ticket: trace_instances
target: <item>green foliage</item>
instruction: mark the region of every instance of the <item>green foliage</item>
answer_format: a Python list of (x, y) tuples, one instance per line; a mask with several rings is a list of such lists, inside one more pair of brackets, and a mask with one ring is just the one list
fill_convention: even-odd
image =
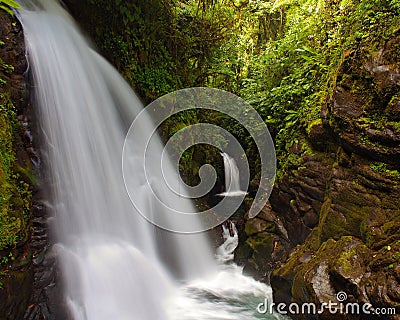
[[(306, 135), (308, 126), (315, 121), (320, 121), (320, 112), (330, 99), (336, 84), (339, 69), (344, 59), (354, 52), (361, 54), (367, 50), (378, 50), (387, 41), (396, 35), (400, 24), (399, 1), (380, 0), (370, 1), (357, 1), (345, 0), (334, 3), (320, 0), (303, 0), (301, 1), (277, 1), (272, 4), (266, 1), (251, 1), (248, 7), (242, 9), (240, 21), (245, 22), (246, 28), (237, 23), (233, 38), (227, 39), (221, 50), (221, 58), (215, 63), (227, 74), (220, 81), (212, 80), (210, 85), (233, 91), (252, 103), (268, 125), (275, 141), (280, 170), (287, 166), (299, 166), (300, 157), (291, 153), (290, 149), (300, 136)], [(257, 16), (264, 16), (278, 11), (284, 15), (282, 30), (260, 43), (259, 39), (260, 27), (257, 23)], [(375, 90), (361, 83), (360, 92)], [(252, 144), (247, 144), (247, 148), (253, 148)], [(253, 153), (247, 149), (248, 154)]]
[(119, 70), (145, 100), (149, 102), (160, 96), (177, 89), (188, 87), (205, 85), (213, 73), (212, 66), (219, 47), (232, 31), (234, 12), (234, 8), (225, 4), (221, 1), (200, 1), (188, 0), (184, 1), (142, 0), (131, 2), (116, 0), (87, 0), (77, 8), (78, 14), (83, 16), (82, 21), (100, 47), (102, 52)]
[(20, 8), (20, 6), (16, 1), (12, 0), (1, 0), (0, 3), (0, 9), (4, 10), (10, 14), (10, 15), (14, 15), (13, 11), (9, 8)]
[[(321, 111), (330, 101), (335, 87), (349, 77), (353, 82), (352, 91), (363, 92), (374, 90), (372, 83), (359, 75), (363, 67), (359, 64), (360, 57), (379, 48), (399, 31), (400, 21), (400, 6), (398, 0), (341, 0), (337, 1), (317, 0), (280, 0), (276, 1), (258, 0), (172, 0), (138, 0), (133, 2), (117, 0), (85, 0), (91, 5), (79, 12), (87, 11), (84, 21), (89, 27), (104, 53), (113, 62), (148, 103), (164, 94), (183, 87), (208, 86), (223, 89), (237, 94), (252, 104), (268, 125), (275, 142), (278, 159), (279, 172), (284, 174), (286, 169), (293, 170), (300, 165), (301, 154), (292, 154), (291, 149), (302, 137), (306, 137), (310, 124), (321, 120)], [(230, 118), (207, 113), (185, 112), (165, 123), (162, 130), (166, 138), (183, 127), (200, 121), (211, 122), (222, 126), (234, 134), (243, 146), (252, 166), (252, 177), (256, 179), (258, 158), (256, 148), (247, 131)], [(193, 160), (193, 152), (187, 151), (182, 162), (182, 169)], [(307, 143), (301, 143), (302, 153), (310, 153)], [(397, 63), (397, 50), (393, 50), (393, 61)], [(369, 96), (364, 98), (366, 106), (373, 99)], [(348, 63), (348, 74), (343, 74), (342, 69), (346, 69)], [(399, 123), (393, 122), (392, 127), (397, 128)], [(206, 150), (217, 157), (218, 153)]]
[(8, 99), (4, 104), (5, 97), (2, 95), (0, 107), (0, 199), (0, 251), (6, 248), (13, 247), (20, 241), (25, 239), (27, 235), (25, 212), (29, 211), (29, 206), (31, 194), (29, 185), (25, 184), (15, 172), (15, 156), (13, 143), (15, 131), (17, 124), (14, 107)]
[(171, 55), (169, 36), (173, 26), (172, 19), (172, 6), (168, 1), (148, 0), (129, 1), (111, 0), (88, 0), (79, 4), (78, 12), (84, 16), (84, 24), (100, 47), (102, 52), (120, 71), (123, 75), (147, 101), (153, 100), (159, 96), (168, 93), (175, 86), (176, 80), (174, 76), (174, 66)]
[[(11, 252), (7, 255), (9, 256), (3, 256), (1, 259), (0, 263), (4, 265), (7, 265), (10, 261), (14, 261), (15, 259), (15, 258)], [(2, 275), (1, 273), (0, 276)]]
[(400, 180), (400, 173), (396, 170), (389, 170), (386, 163), (378, 162), (373, 162), (375, 163), (371, 163), (370, 166), (371, 170), (372, 170), (377, 173), (383, 174), (395, 179)]
[[(31, 190), (30, 185), (24, 182), (19, 173), (20, 172), (25, 175), (29, 169), (18, 168), (15, 153), (15, 138), (19, 133), (19, 123), (16, 116), (16, 111), (11, 99), (11, 83), (4, 80), (0, 82), (4, 86), (0, 86), (0, 251), (6, 252), (5, 249), (11, 249), (27, 239), (28, 233), (28, 213), (30, 209)], [(0, 58), (0, 79), (8, 79), (14, 71), (14, 67), (5, 63)], [(3, 257), (0, 256), (1, 259), (9, 259), (9, 256)]]

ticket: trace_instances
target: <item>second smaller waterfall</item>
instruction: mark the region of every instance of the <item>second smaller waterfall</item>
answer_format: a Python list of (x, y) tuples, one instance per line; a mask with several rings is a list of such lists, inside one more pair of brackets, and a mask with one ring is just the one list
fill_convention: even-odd
[(242, 196), (243, 194), (247, 194), (247, 192), (240, 189), (240, 176), (238, 167), (235, 161), (231, 156), (226, 153), (221, 153), (224, 163), (225, 185), (225, 191), (217, 196), (225, 197)]

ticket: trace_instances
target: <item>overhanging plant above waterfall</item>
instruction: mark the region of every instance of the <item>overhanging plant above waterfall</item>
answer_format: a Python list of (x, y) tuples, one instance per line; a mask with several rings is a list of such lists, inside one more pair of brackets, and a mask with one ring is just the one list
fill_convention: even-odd
[(0, 9), (2, 9), (9, 13), (11, 15), (13, 15), (14, 14), (12, 10), (9, 8), (19, 8), (21, 7), (18, 3), (13, 0), (4, 0), (0, 1)]

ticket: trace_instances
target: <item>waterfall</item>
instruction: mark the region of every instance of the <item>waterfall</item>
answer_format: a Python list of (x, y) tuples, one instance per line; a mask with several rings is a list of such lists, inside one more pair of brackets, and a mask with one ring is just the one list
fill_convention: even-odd
[[(209, 242), (204, 234), (178, 234), (165, 231), (152, 225), (136, 212), (125, 190), (121, 167), (121, 156), (125, 136), (130, 124), (143, 107), (137, 96), (114, 68), (110, 65), (88, 45), (70, 16), (56, 1), (46, 0), (20, 1), (25, 8), (17, 12), (24, 29), (36, 111), (42, 143), (42, 150), (54, 217), (54, 230), (57, 240), (56, 250), (62, 270), (66, 303), (72, 319), (103, 320), (115, 319), (119, 320), (206, 319), (252, 319), (258, 302), (272, 295), (269, 287), (241, 274), (241, 268), (232, 264), (225, 266), (218, 265)], [(131, 170), (135, 177), (132, 188), (137, 191), (136, 200), (146, 204), (147, 210), (162, 210), (153, 203), (150, 192), (144, 184), (143, 159), (135, 155), (133, 147), (129, 155)], [(190, 200), (164, 193), (165, 200), (196, 212)], [(144, 137), (152, 127), (149, 120), (141, 123)], [(152, 151), (162, 153), (162, 144), (159, 138)], [(217, 295), (225, 302), (209, 299), (210, 295)], [(227, 245), (229, 260), (233, 253), (232, 245)], [(226, 234), (226, 242), (233, 240)], [(157, 182), (158, 176), (149, 177)]]
[(240, 189), (240, 179), (239, 170), (235, 161), (231, 156), (226, 153), (221, 153), (223, 160), (224, 164), (225, 184), (225, 192), (218, 195), (223, 197), (236, 196), (240, 196), (247, 193)]
[[(44, 145), (43, 152), (51, 185), (52, 203), (56, 218), (57, 249), (62, 263), (67, 291), (66, 295), (76, 318), (99, 319), (130, 319), (133, 314), (143, 314), (140, 319), (162, 319), (157, 306), (168, 288), (172, 271), (180, 277), (189, 278), (208, 272), (215, 265), (209, 244), (203, 235), (179, 235), (156, 229), (135, 212), (124, 187), (121, 169), (121, 154), (128, 125), (142, 108), (141, 103), (127, 84), (110, 65), (90, 48), (69, 16), (59, 5), (51, 1), (39, 1), (42, 9), (33, 11), (21, 10), (19, 14), (24, 28), (37, 108), (38, 119)], [(192, 206), (188, 199), (178, 198), (182, 206)], [(142, 166), (138, 162), (132, 164), (140, 175)], [(142, 176), (137, 178), (139, 191)], [(138, 193), (141, 198), (146, 197), (145, 193)], [(117, 307), (117, 303), (124, 305), (124, 309)], [(144, 130), (151, 125), (143, 123)]]

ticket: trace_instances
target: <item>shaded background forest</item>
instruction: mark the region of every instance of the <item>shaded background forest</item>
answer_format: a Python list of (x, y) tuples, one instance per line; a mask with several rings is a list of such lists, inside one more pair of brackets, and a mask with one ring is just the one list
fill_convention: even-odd
[[(70, 0), (72, 11), (93, 39), (100, 50), (120, 71), (147, 103), (165, 94), (181, 88), (200, 86), (208, 86), (222, 89), (235, 93), (253, 105), (269, 126), (275, 140), (279, 162), (279, 177), (283, 171), (298, 167), (298, 157), (289, 150), (298, 143), (301, 135), (309, 136), (312, 126), (320, 124), (335, 88), (343, 83), (353, 93), (369, 92), (362, 98), (365, 110), (371, 109), (372, 100), (379, 99), (379, 107), (362, 118), (363, 126), (379, 127), (381, 121), (399, 131), (396, 107), (389, 107), (386, 113), (381, 111), (389, 104), (395, 105), (399, 98), (392, 92), (396, 87), (386, 92), (376, 92), (367, 70), (362, 70), (360, 55), (365, 60), (371, 59), (385, 43), (398, 33), (400, 3), (396, 1), (274, 1), (252, 0), (244, 1), (230, 0), (222, 1), (204, 0), (182, 1), (88, 1), (78, 4)], [(256, 163), (254, 146), (243, 129), (239, 125), (220, 115), (191, 112), (175, 119), (165, 126), (165, 135), (170, 136), (186, 125), (200, 121), (217, 122), (230, 130), (247, 148), (247, 155), (252, 163)], [(197, 161), (188, 154), (183, 168), (195, 166)], [(363, 138), (366, 145), (370, 142), (368, 136), (364, 134)], [(302, 144), (302, 151), (306, 152), (307, 144)]]

